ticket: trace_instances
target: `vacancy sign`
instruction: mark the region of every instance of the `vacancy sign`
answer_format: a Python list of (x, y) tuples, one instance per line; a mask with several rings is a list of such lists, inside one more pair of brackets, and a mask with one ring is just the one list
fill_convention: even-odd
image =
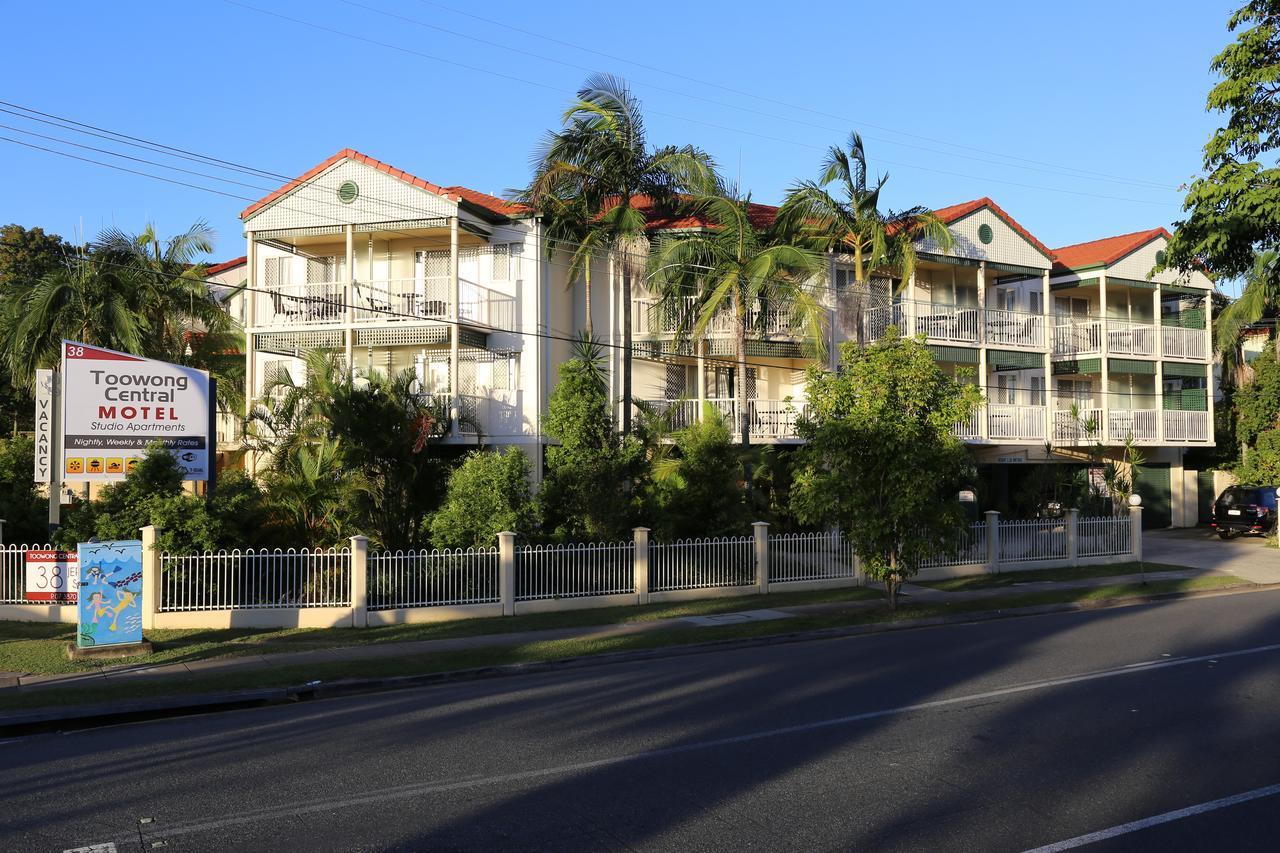
[(30, 550), (25, 553), (25, 598), (29, 601), (76, 603), (78, 586), (78, 553), (56, 550)]
[(52, 464), (52, 431), (54, 415), (53, 392), (54, 375), (51, 369), (36, 369), (34, 422), (35, 442), (34, 483), (50, 483)]
[(210, 420), (209, 377), (205, 371), (64, 340), (61, 385), (63, 479), (73, 481), (108, 481), (124, 479), (152, 443), (161, 442), (175, 457), (187, 480), (208, 480), (210, 475), (209, 432)]

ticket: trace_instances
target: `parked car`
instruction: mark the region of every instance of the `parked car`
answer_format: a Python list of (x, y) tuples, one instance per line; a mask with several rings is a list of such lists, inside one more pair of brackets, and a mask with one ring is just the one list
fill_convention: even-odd
[(1237, 534), (1244, 533), (1268, 534), (1276, 530), (1277, 514), (1277, 486), (1232, 486), (1225, 490), (1217, 499), (1213, 507), (1211, 525), (1222, 539), (1228, 539)]

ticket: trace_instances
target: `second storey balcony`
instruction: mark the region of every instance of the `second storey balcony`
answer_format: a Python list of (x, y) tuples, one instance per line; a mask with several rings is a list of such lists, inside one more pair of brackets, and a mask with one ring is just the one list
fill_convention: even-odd
[(1092, 318), (1070, 319), (1057, 318), (1053, 327), (1052, 342), (1054, 356), (1071, 358), (1104, 354), (1201, 360), (1208, 359), (1208, 340), (1203, 330), (1116, 319), (1096, 319)]
[[(666, 337), (680, 334), (691, 335), (696, 324), (696, 303), (694, 297), (686, 297), (673, 304), (654, 297), (639, 297), (632, 300), (634, 334), (639, 336), (654, 337)], [(766, 305), (757, 301), (747, 313), (748, 336), (755, 337), (798, 339), (807, 337), (805, 330), (798, 324), (790, 311)], [(735, 334), (734, 316), (727, 312), (720, 312), (706, 327), (705, 338), (732, 338)]]
[(917, 301), (901, 301), (891, 305), (868, 309), (864, 312), (863, 331), (868, 340), (874, 340), (882, 336), (890, 326), (896, 326), (904, 336), (924, 335), (930, 343), (988, 345), (1043, 351), (1047, 345), (1045, 316), (1038, 314), (1009, 310), (948, 305)]
[[(452, 320), (454, 315), (450, 303), (452, 285), (448, 276), (422, 279), (407, 278), (366, 281), (320, 281), (298, 284), (269, 285), (251, 294), (255, 327), (283, 327), (392, 323), (423, 320)], [(516, 298), (495, 289), (460, 279), (458, 289), (457, 320), (496, 329), (514, 329)]]

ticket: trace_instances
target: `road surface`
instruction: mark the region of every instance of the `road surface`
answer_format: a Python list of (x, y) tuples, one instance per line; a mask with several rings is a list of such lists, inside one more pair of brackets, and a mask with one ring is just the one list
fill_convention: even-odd
[(746, 649), (23, 738), (0, 744), (0, 849), (31, 853), (114, 844), (117, 851), (632, 850), (709, 851), (779, 850), (998, 851), (1077, 848), (1100, 851), (1275, 850), (1280, 833), (1280, 590), (1081, 613), (1064, 614)]

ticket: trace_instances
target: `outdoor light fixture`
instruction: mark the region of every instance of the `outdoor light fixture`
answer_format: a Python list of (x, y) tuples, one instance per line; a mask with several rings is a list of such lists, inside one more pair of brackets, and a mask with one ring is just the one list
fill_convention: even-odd
[(1132, 507), (1137, 507), (1141, 506), (1142, 502), (1141, 496), (1136, 493), (1130, 495), (1128, 499), (1128, 504)]

